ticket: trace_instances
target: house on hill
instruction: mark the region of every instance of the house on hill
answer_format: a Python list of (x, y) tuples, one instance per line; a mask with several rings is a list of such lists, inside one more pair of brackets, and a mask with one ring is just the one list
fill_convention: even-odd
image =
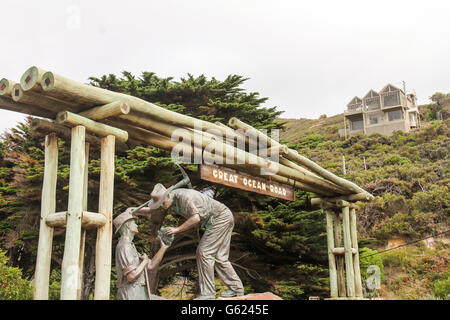
[(419, 114), (416, 95), (412, 93), (407, 94), (402, 90), (388, 83), (379, 93), (371, 89), (363, 98), (355, 96), (347, 105), (347, 109), (344, 112), (345, 130), (341, 135), (350, 136), (358, 132), (362, 132), (366, 134), (378, 133), (391, 136), (394, 131), (400, 130), (407, 132), (415, 128), (419, 127)]

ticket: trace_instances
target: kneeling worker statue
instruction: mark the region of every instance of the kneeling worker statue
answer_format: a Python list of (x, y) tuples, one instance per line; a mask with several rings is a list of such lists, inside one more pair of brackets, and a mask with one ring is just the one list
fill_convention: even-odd
[[(130, 212), (135, 208), (129, 208), (115, 218), (113, 222), (116, 229), (116, 233), (120, 233), (120, 238), (116, 248), (116, 253), (115, 257), (116, 265), (118, 291), (117, 294), (117, 300), (166, 300), (150, 293), (148, 273), (158, 267), (167, 249), (172, 243), (174, 236), (164, 236), (159, 231), (159, 237), (162, 245), (151, 261), (145, 253), (141, 255), (138, 253), (133, 243), (134, 236), (139, 232), (133, 217)], [(148, 208), (143, 208), (142, 211), (148, 211)]]
[(187, 219), (184, 223), (174, 229), (170, 227), (166, 228), (168, 234), (173, 235), (191, 228), (200, 223), (206, 229), (201, 239), (197, 249), (196, 255), (199, 278), (200, 295), (195, 299), (204, 300), (215, 299), (214, 268), (219, 276), (229, 289), (220, 296), (227, 297), (242, 296), (244, 293), (243, 284), (229, 261), (229, 254), (232, 231), (234, 226), (234, 220), (232, 212), (223, 204), (200, 192), (192, 189), (181, 188), (175, 190), (167, 189), (161, 184), (156, 184), (151, 194), (152, 201), (149, 205), (150, 210), (156, 209), (162, 205), (165, 209), (172, 207), (174, 211)]

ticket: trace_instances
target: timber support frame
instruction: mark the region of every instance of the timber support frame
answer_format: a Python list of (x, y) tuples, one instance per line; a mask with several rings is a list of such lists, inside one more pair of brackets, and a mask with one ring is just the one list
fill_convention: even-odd
[(325, 199), (315, 198), (310, 202), (314, 205), (321, 205), (326, 215), (326, 224), (330, 285), (330, 299), (338, 299), (342, 300), (349, 299), (363, 299), (363, 293), (360, 266), (357, 233), (357, 223), (356, 211), (359, 207), (355, 204), (338, 198), (332, 199)]
[(98, 213), (87, 211), (88, 181), (89, 144), (86, 140), (88, 129), (82, 125), (76, 125), (71, 130), (71, 142), (68, 210), (61, 212), (56, 212), (56, 195), (58, 152), (58, 136), (55, 132), (45, 135), (45, 151), (44, 180), (41, 198), (41, 216), (38, 249), (36, 264), (34, 300), (48, 300), (48, 292), (54, 227), (66, 228), (64, 252), (62, 263), (61, 278), (61, 300), (79, 300), (81, 297), (86, 229), (97, 229), (96, 258), (95, 300), (108, 300), (110, 295), (111, 254), (113, 233), (112, 226), (114, 178), (115, 135), (107, 134), (99, 139), (101, 143), (101, 165)]

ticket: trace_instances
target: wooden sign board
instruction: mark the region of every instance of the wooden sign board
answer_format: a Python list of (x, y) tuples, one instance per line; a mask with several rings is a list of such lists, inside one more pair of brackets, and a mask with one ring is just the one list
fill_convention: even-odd
[(210, 165), (200, 164), (200, 179), (220, 184), (231, 187), (266, 195), (292, 201), (295, 201), (295, 193), (293, 187), (275, 182), (259, 177), (254, 177), (246, 173), (242, 173), (231, 169)]

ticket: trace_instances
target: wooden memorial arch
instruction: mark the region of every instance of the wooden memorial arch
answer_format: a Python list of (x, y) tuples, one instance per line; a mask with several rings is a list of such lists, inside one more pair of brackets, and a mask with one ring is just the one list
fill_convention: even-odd
[[(109, 299), (112, 249), (112, 228), (115, 150), (126, 150), (135, 145), (150, 145), (173, 152), (182, 145), (182, 150), (192, 152), (192, 157), (204, 153), (213, 143), (223, 162), (222, 166), (232, 170), (239, 169), (245, 175), (254, 176), (253, 185), (268, 176), (261, 176), (261, 170), (276, 167), (276, 174), (271, 174), (269, 180), (274, 182), (275, 190), (285, 199), (291, 199), (289, 188), (295, 188), (315, 193), (318, 197), (311, 200), (312, 205), (322, 206), (326, 214), (331, 299), (361, 299), (363, 295), (359, 263), (356, 222), (357, 201), (371, 201), (373, 196), (355, 184), (331, 173), (305, 157), (281, 144), (247, 124), (235, 118), (230, 119), (228, 125), (204, 121), (168, 110), (133, 96), (107, 90), (75, 81), (37, 67), (31, 67), (22, 75), (19, 84), (4, 78), (0, 82), (0, 108), (39, 117), (31, 121), (31, 130), (45, 136), (45, 163), (41, 204), (41, 217), (37, 258), (36, 263), (34, 300), (48, 299), (48, 292), (53, 233), (54, 227), (67, 228), (61, 274), (61, 299), (66, 300), (80, 299), (85, 237), (85, 229), (97, 228), (96, 257), (96, 270), (94, 299), (101, 300)], [(67, 211), (55, 212), (58, 153), (58, 138), (68, 141), (71, 145), (70, 162), (69, 196)], [(101, 168), (98, 212), (87, 212), (88, 173), (89, 147), (101, 148)], [(256, 139), (267, 146), (266, 154), (277, 155), (277, 162), (245, 150), (251, 139)], [(253, 187), (246, 182), (246, 188)]]

